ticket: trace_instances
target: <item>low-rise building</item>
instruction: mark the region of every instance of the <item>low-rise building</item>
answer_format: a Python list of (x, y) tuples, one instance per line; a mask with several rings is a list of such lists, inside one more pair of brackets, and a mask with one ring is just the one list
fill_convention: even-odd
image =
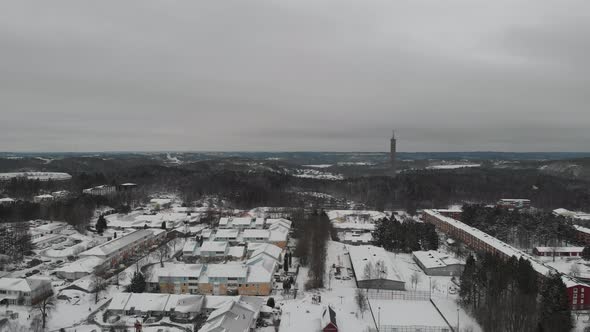
[(436, 251), (430, 250), (432, 251), (417, 251), (413, 252), (413, 259), (423, 270), (428, 276), (460, 276), (464, 269), (465, 264), (459, 260), (450, 256), (450, 255)]
[(36, 203), (46, 203), (50, 202), (54, 200), (54, 196), (47, 194), (42, 194), (44, 195), (40, 195), (34, 196), (33, 201)]
[(52, 222), (47, 222), (34, 227), (30, 228), (31, 239), (35, 240), (36, 239), (45, 236), (53, 234), (60, 234), (68, 228), (68, 224), (64, 222), (59, 222), (56, 221)]
[(263, 304), (263, 299), (246, 297), (240, 297), (237, 299), (226, 303), (211, 313), (203, 326), (199, 330), (199, 332), (241, 332), (252, 331), (256, 328), (256, 324)]
[(205, 241), (198, 250), (198, 253), (201, 258), (205, 259), (220, 258), (220, 259), (224, 258), (228, 255), (229, 247), (229, 243), (225, 241)]
[(38, 278), (0, 278), (0, 304), (21, 305), (33, 305), (53, 293), (52, 287), (50, 279)]
[(528, 199), (501, 199), (497, 202), (497, 206), (502, 208), (513, 209), (526, 209), (531, 207), (531, 201)]
[(312, 332), (339, 332), (336, 316), (336, 312), (329, 306), (318, 304), (294, 303), (289, 303), (284, 306), (283, 320), (282, 318), (281, 321), (279, 330), (282, 332), (297, 332), (301, 331)]
[(133, 232), (122, 237), (117, 238), (97, 246), (84, 252), (80, 253), (80, 257), (94, 256), (103, 259), (107, 268), (117, 267), (122, 262), (141, 250), (147, 249), (152, 246), (161, 244), (166, 239), (166, 232), (161, 229), (142, 229)]
[(214, 237), (214, 241), (223, 241), (232, 242), (234, 243), (238, 241), (239, 231), (240, 230), (234, 229), (218, 229), (215, 234)]
[(61, 267), (55, 270), (57, 276), (70, 281), (76, 280), (94, 273), (97, 267), (101, 266), (104, 262), (104, 260), (100, 258), (92, 256), (88, 256), (79, 259), (73, 262), (68, 263)]
[(590, 229), (582, 226), (577, 225), (573, 225), (576, 231), (576, 237), (579, 242), (584, 244), (586, 245), (590, 245)]
[(68, 198), (70, 194), (70, 192), (66, 190), (62, 190), (60, 191), (56, 191), (51, 193), (55, 200), (60, 200)]
[(243, 231), (242, 236), (242, 240), (245, 242), (268, 242), (270, 237), (270, 232), (269, 230), (261, 229), (247, 229)]
[(147, 282), (148, 290), (154, 292), (181, 294), (240, 295), (265, 296), (269, 295), (272, 289), (273, 275), (276, 270), (276, 261), (261, 257), (247, 264), (183, 264), (165, 263), (163, 268), (158, 264), (153, 267), (150, 274), (150, 278)]
[(405, 290), (405, 282), (387, 255), (384, 248), (373, 246), (348, 246), (349, 255), (358, 288), (369, 289)]
[(15, 204), (17, 202), (14, 199), (6, 197), (7, 198), (0, 198), (0, 205), (7, 206)]
[(354, 230), (352, 231), (347, 231), (340, 233), (340, 241), (345, 244), (352, 245), (369, 245), (373, 243), (373, 238), (372, 233), (367, 231)]
[(112, 195), (116, 193), (116, 187), (111, 185), (100, 185), (102, 186), (97, 186), (92, 188), (84, 189), (83, 192), (85, 194), (99, 196), (105, 196)]
[(126, 315), (130, 316), (139, 315), (143, 315), (159, 317), (167, 316), (179, 318), (187, 318), (194, 317), (202, 311), (205, 299), (203, 295), (185, 295), (165, 294), (143, 293), (116, 293), (106, 310), (109, 315)]
[(269, 242), (283, 249), (286, 248), (289, 236), (290, 228), (283, 223), (277, 223), (271, 225), (269, 229), (270, 233), (269, 234)]
[(581, 256), (584, 249), (584, 247), (535, 247), (532, 253), (538, 256), (561, 257), (576, 257)]

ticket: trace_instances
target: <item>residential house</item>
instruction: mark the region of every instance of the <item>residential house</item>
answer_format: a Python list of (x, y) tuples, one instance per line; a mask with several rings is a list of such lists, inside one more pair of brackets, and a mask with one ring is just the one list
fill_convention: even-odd
[(21, 305), (33, 305), (53, 293), (52, 287), (50, 279), (38, 278), (0, 278), (0, 304)]
[(139, 251), (146, 250), (152, 246), (161, 244), (165, 240), (166, 236), (165, 230), (159, 229), (141, 229), (119, 238), (116, 238), (79, 254), (80, 257), (93, 256), (103, 259), (105, 262), (104, 267), (111, 268), (116, 267), (123, 261), (131, 257)]

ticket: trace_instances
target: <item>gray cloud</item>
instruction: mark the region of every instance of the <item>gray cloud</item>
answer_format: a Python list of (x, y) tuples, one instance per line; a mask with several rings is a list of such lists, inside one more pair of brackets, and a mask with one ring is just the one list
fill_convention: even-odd
[(590, 2), (575, 1), (565, 4), (537, 1), (475, 3), (459, 0), (441, 2), (321, 0), (278, 1), (268, 0), (232, 1), (82, 1), (32, 2), (11, 0), (0, 2), (0, 12), (7, 13), (0, 22), (0, 151), (198, 150), (261, 150), (386, 151), (390, 129), (397, 128), (402, 151), (502, 150), (507, 151), (588, 151), (590, 86), (587, 60), (590, 56)]

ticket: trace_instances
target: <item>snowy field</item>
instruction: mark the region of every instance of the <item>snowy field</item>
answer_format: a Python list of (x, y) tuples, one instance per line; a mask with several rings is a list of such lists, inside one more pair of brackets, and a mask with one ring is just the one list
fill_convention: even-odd
[(334, 228), (343, 229), (375, 230), (374, 222), (380, 219), (388, 217), (385, 213), (377, 211), (349, 210), (329, 210), (327, 214), (332, 223)]
[(9, 180), (13, 178), (26, 178), (30, 180), (35, 180), (37, 179), (43, 181), (54, 180), (56, 181), (69, 180), (73, 177), (68, 173), (52, 172), (11, 172), (9, 173), (0, 173), (0, 180)]

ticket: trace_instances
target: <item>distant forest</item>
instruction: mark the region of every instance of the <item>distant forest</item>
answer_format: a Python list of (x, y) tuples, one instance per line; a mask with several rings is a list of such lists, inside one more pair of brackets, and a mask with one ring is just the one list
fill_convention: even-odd
[[(283, 170), (291, 165), (237, 159), (204, 161), (174, 166), (166, 166), (142, 159), (106, 160), (95, 158), (79, 158), (74, 160), (60, 161), (61, 168), (49, 170), (69, 172), (73, 177), (70, 181), (44, 181), (18, 180), (0, 182), (0, 195), (19, 199), (28, 200), (39, 193), (65, 189), (74, 193), (74, 199), (65, 205), (74, 208), (81, 205), (93, 206), (102, 202), (87, 203), (77, 197), (82, 189), (97, 185), (133, 182), (138, 184), (144, 199), (149, 193), (176, 192), (187, 202), (193, 202), (204, 197), (215, 196), (222, 198), (229, 206), (237, 208), (250, 208), (258, 206), (284, 206), (322, 209), (338, 207), (344, 202), (353, 201), (366, 208), (379, 210), (402, 208), (412, 212), (418, 209), (445, 207), (452, 204), (475, 203), (490, 203), (502, 198), (530, 198), (534, 206), (547, 210), (560, 207), (576, 210), (590, 210), (590, 183), (584, 180), (553, 176), (531, 169), (512, 169), (480, 168), (448, 170), (423, 170), (400, 173), (396, 178), (384, 176), (367, 176), (349, 177), (338, 181), (293, 177)], [(0, 217), (4, 219), (27, 218), (32, 215), (22, 211), (15, 213), (6, 210)], [(115, 208), (130, 204), (124, 196), (108, 203)], [(31, 205), (27, 209), (34, 211), (43, 211), (44, 207)], [(76, 215), (66, 207), (59, 215)], [(252, 164), (260, 166), (252, 168)]]

